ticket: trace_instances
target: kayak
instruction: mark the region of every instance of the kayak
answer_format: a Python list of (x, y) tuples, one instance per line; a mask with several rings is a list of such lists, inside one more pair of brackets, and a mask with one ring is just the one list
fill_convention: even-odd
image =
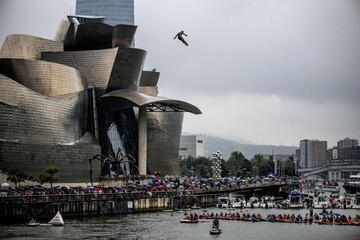
[(31, 226), (38, 226), (41, 224), (37, 222), (33, 223), (35, 222), (31, 222), (26, 225)]
[(222, 233), (222, 230), (218, 228), (212, 228), (210, 231), (210, 235), (218, 235)]
[(197, 223), (200, 221), (197, 220), (183, 219), (179, 222), (184, 223)]
[(320, 221), (316, 223), (320, 224), (318, 225), (333, 225), (333, 223)]

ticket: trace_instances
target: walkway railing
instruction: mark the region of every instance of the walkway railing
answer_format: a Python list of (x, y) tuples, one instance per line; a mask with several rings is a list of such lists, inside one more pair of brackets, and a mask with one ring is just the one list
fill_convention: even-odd
[(243, 191), (257, 188), (272, 187), (279, 187), (287, 184), (284, 182), (275, 182), (271, 183), (261, 183), (238, 185), (234, 186), (220, 187), (214, 187), (206, 189), (186, 189), (182, 191), (177, 190), (169, 191), (149, 191), (129, 192), (107, 193), (89, 193), (67, 194), (57, 194), (35, 195), (6, 196), (0, 196), (0, 203), (34, 203), (49, 202), (58, 203), (74, 201), (100, 201), (107, 200), (105, 201), (118, 200), (131, 200), (149, 198), (162, 198), (166, 197), (189, 196), (200, 195), (213, 194), (227, 192), (239, 192)]

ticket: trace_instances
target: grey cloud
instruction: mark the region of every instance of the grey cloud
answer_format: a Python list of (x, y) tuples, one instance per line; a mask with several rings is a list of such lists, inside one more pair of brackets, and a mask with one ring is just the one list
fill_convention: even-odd
[[(161, 86), (189, 91), (189, 85), (195, 94), (200, 91), (225, 93), (232, 92), (249, 92), (265, 94), (278, 94), (282, 96), (309, 99), (316, 101), (341, 101), (359, 104), (360, 80), (360, 1), (313, 0), (297, 1), (261, 1), (257, 0), (235, 1), (202, 1), (198, 0), (170, 1), (153, 1), (137, 0), (137, 21), (139, 28), (137, 45), (146, 48), (149, 52), (147, 62), (150, 67), (158, 67), (167, 80), (159, 82)], [(190, 47), (186, 48), (171, 39), (171, 35), (182, 28), (189, 34)]]

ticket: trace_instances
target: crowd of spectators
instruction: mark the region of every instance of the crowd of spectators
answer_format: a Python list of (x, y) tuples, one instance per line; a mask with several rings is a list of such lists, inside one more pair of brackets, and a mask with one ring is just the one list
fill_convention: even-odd
[(327, 181), (319, 179), (305, 179), (307, 180), (303, 180), (302, 183), (304, 188), (321, 188), (331, 186), (329, 187), (334, 187), (338, 186), (338, 184), (337, 182), (333, 180), (331, 181)]
[(0, 188), (0, 197), (34, 196), (57, 195), (86, 194), (103, 193), (107, 194), (122, 193), (131, 193), (144, 192), (150, 195), (157, 192), (178, 192), (183, 193), (190, 192), (219, 191), (229, 189), (234, 189), (249, 186), (264, 184), (280, 183), (285, 180), (283, 178), (274, 176), (241, 178), (232, 177), (217, 179), (204, 179), (193, 177), (181, 177), (159, 176), (150, 177), (146, 184), (141, 184), (140, 181), (131, 181), (121, 184), (121, 186), (112, 186), (111, 182), (108, 182), (109, 185), (85, 186), (69, 187), (71, 186), (56, 186), (52, 188), (46, 188), (40, 185), (32, 186), (21, 186), (16, 188), (8, 186)]

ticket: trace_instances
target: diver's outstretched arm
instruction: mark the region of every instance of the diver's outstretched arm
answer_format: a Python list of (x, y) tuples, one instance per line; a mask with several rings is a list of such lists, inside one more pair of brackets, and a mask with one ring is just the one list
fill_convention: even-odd
[(178, 35), (177, 33), (173, 39), (177, 39), (176, 38)]

